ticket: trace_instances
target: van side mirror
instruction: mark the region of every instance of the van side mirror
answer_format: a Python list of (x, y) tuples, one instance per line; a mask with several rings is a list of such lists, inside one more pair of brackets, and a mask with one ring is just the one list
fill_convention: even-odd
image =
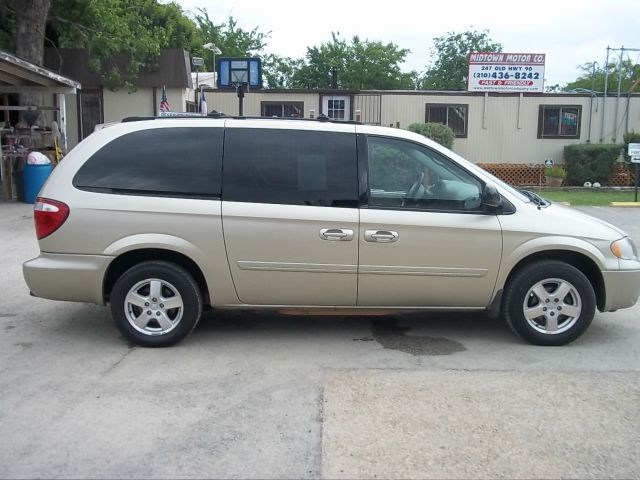
[(486, 184), (482, 191), (482, 206), (488, 209), (493, 210), (499, 209), (503, 204), (501, 195), (500, 194), (495, 186), (491, 184)]

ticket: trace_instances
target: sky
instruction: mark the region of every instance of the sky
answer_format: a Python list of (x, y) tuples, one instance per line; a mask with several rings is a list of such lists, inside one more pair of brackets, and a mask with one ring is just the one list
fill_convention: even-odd
[[(491, 39), (502, 44), (504, 52), (546, 53), (545, 86), (568, 83), (582, 74), (577, 66), (594, 61), (604, 65), (608, 46), (618, 49), (622, 46), (640, 50), (640, 12), (637, 0), (539, 0), (530, 2), (493, 0), (420, 1), (406, 0), (401, 2), (370, 0), (324, 0), (320, 1), (262, 0), (225, 1), (211, 0), (175, 0), (186, 10), (196, 12), (198, 8), (206, 9), (212, 19), (222, 23), (230, 14), (237, 20), (240, 27), (250, 30), (257, 26), (261, 32), (272, 32), (266, 52), (293, 57), (304, 57), (307, 46), (319, 45), (330, 40), (332, 30), (349, 39), (354, 35), (373, 41), (392, 42), (402, 48), (411, 49), (402, 69), (423, 72), (430, 62), (434, 38), (448, 33), (469, 30), (488, 30)], [(625, 53), (634, 63), (640, 62), (640, 51)], [(610, 62), (618, 60), (617, 53), (611, 51)]]

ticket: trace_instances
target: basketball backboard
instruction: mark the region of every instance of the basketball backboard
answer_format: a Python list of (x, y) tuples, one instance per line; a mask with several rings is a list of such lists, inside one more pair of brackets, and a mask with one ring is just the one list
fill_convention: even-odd
[(223, 58), (217, 58), (217, 70), (218, 74), (217, 83), (218, 88), (223, 89), (229, 89), (238, 87), (239, 85), (243, 85), (258, 89), (262, 88), (262, 83), (261, 58)]

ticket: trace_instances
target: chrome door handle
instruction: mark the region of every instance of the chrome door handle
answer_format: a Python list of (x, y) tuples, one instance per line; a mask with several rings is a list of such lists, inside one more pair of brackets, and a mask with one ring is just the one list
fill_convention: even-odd
[(331, 241), (349, 241), (353, 239), (354, 234), (353, 230), (348, 229), (328, 228), (324, 228), (320, 230), (319, 235), (321, 239)]
[(380, 230), (366, 230), (364, 234), (364, 238), (366, 242), (389, 243), (396, 242), (399, 237), (398, 233), (394, 231)]

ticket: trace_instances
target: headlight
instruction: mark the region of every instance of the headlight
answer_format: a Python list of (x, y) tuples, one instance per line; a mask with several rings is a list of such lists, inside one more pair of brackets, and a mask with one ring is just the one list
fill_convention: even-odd
[(637, 260), (637, 250), (636, 246), (632, 240), (627, 237), (611, 242), (611, 250), (615, 256), (621, 259), (630, 260)]

